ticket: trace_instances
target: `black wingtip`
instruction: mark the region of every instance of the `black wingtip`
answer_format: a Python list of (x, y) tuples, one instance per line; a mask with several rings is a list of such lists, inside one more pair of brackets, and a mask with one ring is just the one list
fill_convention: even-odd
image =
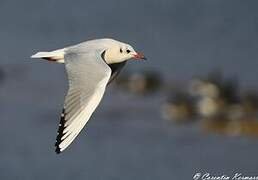
[(56, 139), (55, 148), (56, 146), (55, 152), (58, 154), (62, 153), (61, 152), (61, 148), (60, 150), (59, 146), (62, 141), (62, 139), (61, 139), (63, 135), (64, 128), (65, 122), (65, 109), (63, 109), (62, 112), (59, 125), (58, 130), (58, 134), (56, 138)]
[(55, 150), (56, 154), (60, 154), (61, 152), (59, 147), (55, 147), (57, 148)]

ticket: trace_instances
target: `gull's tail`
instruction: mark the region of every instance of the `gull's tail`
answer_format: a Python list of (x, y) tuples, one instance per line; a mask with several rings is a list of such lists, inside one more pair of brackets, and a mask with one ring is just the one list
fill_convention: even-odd
[(64, 49), (61, 49), (57, 50), (49, 52), (38, 52), (35, 54), (30, 57), (32, 58), (39, 58), (54, 62), (60, 63), (64, 63)]

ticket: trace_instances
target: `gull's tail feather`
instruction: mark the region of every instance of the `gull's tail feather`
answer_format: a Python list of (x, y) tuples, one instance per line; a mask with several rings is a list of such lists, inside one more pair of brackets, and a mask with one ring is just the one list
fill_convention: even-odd
[(46, 60), (55, 62), (60, 63), (64, 63), (64, 49), (61, 49), (57, 50), (49, 52), (38, 52), (35, 54), (30, 57), (32, 58), (37, 58), (46, 59)]

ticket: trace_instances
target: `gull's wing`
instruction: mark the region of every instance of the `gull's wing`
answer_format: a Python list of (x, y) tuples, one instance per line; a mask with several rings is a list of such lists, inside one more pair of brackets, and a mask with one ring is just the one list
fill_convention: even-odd
[(120, 63), (110, 64), (109, 67), (110, 67), (112, 72), (111, 75), (111, 76), (108, 83), (109, 84), (116, 78), (121, 71), (124, 66), (125, 66), (126, 62), (127, 61), (125, 61)]
[(64, 108), (62, 113), (55, 145), (56, 147), (56, 152), (59, 153), (66, 149), (79, 133), (85, 125), (98, 105), (104, 93), (107, 84), (110, 78), (111, 74), (111, 70), (101, 57), (101, 52), (90, 51), (88, 52), (79, 53), (77, 52), (68, 52), (65, 56), (65, 65), (68, 76), (69, 84), (69, 89), (65, 99)]

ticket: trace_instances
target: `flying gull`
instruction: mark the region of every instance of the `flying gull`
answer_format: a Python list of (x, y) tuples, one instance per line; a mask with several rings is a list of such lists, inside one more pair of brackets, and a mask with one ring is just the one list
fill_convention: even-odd
[(64, 105), (61, 116), (56, 141), (56, 153), (59, 153), (65, 150), (72, 142), (83, 128), (102, 99), (106, 87), (119, 73), (129, 59), (146, 59), (143, 54), (137, 52), (128, 44), (111, 39), (97, 39), (88, 41), (72, 46), (49, 52), (39, 52), (31, 56), (31, 58), (40, 58), (59, 63), (64, 63), (68, 78), (69, 88), (65, 98)]

